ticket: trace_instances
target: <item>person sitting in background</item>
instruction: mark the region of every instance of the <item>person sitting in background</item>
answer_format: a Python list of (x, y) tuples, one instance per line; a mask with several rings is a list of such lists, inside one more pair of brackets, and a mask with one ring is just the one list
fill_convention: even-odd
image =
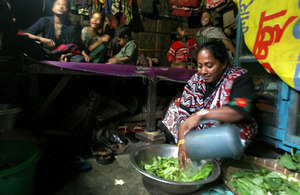
[[(257, 133), (257, 125), (253, 117), (253, 112), (256, 98), (254, 88), (254, 84), (246, 69), (233, 67), (230, 65), (227, 51), (225, 45), (220, 42), (207, 42), (201, 46), (197, 59), (198, 71), (188, 81), (183, 91), (181, 100), (177, 114), (172, 116), (175, 121), (174, 126), (170, 128), (166, 122), (173, 113), (168, 113), (164, 119), (163, 123), (167, 128), (168, 133), (174, 137), (176, 143), (179, 143), (179, 149), (178, 153), (179, 163), (181, 167), (188, 164), (186, 152), (184, 143), (185, 135), (193, 129), (199, 130), (219, 126), (227, 122), (232, 124), (239, 133), (242, 143), (245, 147), (250, 143)], [(205, 119), (213, 120), (215, 121), (204, 121)]]
[(226, 37), (221, 28), (215, 27), (213, 25), (211, 20), (212, 20), (211, 12), (208, 10), (206, 10), (202, 12), (201, 23), (203, 27), (197, 32), (196, 37), (197, 42), (199, 46), (200, 46), (207, 42), (212, 41), (221, 41), (227, 47), (229, 55), (231, 62), (233, 62), (236, 51), (235, 47), (232, 43), (230, 39)]
[[(67, 61), (70, 57), (72, 61), (83, 61), (83, 57), (80, 55), (74, 55), (74, 53), (71, 53), (70, 50), (76, 48), (77, 51), (76, 38), (76, 33), (75, 28), (68, 19), (68, 0), (55, 0), (53, 4), (52, 10), (55, 16), (48, 16), (40, 18), (37, 22), (27, 29), (21, 35), (27, 35), (29, 38), (40, 42), (44, 51), (51, 56), (50, 59), (58, 59), (62, 61)], [(61, 44), (62, 45), (68, 45), (67, 47), (63, 47), (63, 50), (59, 49), (55, 52), (55, 55), (51, 55), (51, 52), (59, 47), (62, 48)]]
[(195, 64), (196, 54), (198, 48), (197, 44), (195, 40), (191, 38), (188, 38), (188, 34), (186, 30), (181, 27), (177, 27), (172, 30), (171, 35), (171, 40), (173, 41), (167, 54), (167, 58), (170, 63), (171, 63), (171, 67), (176, 68), (185, 68), (192, 69), (196, 68)]
[(118, 54), (121, 49), (121, 47), (118, 43), (118, 42), (114, 37), (114, 33), (117, 28), (118, 28), (119, 24), (119, 22), (115, 15), (111, 14), (108, 14), (105, 16), (104, 27), (105, 34), (110, 34), (111, 36), (111, 38), (108, 44), (108, 48), (107, 59), (111, 58), (116, 55)]
[(158, 57), (147, 57), (143, 54), (141, 54), (140, 56), (139, 54), (137, 61), (137, 65), (145, 66), (149, 66), (151, 67), (155, 66), (159, 66), (160, 62), (160, 58)]
[(128, 26), (120, 26), (116, 29), (115, 34), (115, 38), (122, 47), (119, 53), (115, 56), (109, 59), (108, 64), (119, 64), (136, 65), (136, 63), (138, 55), (138, 51), (136, 43), (131, 37), (131, 32)]
[(91, 17), (90, 20), (90, 26), (88, 27), (84, 27), (81, 32), (81, 39), (85, 47), (85, 49), (82, 53), (82, 54), (85, 58), (86, 63), (87, 62), (98, 63), (104, 63), (106, 59), (107, 53), (107, 43), (110, 39), (110, 35), (106, 34), (104, 34), (104, 29), (103, 27), (105, 18), (103, 13), (98, 12), (94, 12)]
[(156, 67), (160, 65), (160, 61), (161, 61), (159, 57), (150, 57), (146, 58), (148, 59), (150, 67)]

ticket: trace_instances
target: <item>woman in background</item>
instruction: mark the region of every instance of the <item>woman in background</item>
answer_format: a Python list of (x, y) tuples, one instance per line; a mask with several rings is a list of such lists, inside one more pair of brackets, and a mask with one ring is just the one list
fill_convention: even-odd
[(211, 14), (209, 10), (205, 10), (202, 14), (201, 21), (203, 28), (198, 31), (196, 35), (196, 40), (197, 42), (200, 47), (205, 43), (211, 41), (221, 41), (226, 47), (229, 51), (228, 51), (231, 62), (233, 62), (234, 57), (236, 53), (236, 51), (235, 47), (232, 43), (230, 39), (226, 37), (221, 28), (215, 27), (213, 25), (211, 19)]
[(105, 63), (106, 58), (107, 54), (107, 45), (106, 45), (110, 39), (110, 35), (106, 34), (104, 34), (104, 22), (105, 18), (103, 13), (98, 12), (94, 12), (91, 17), (90, 20), (90, 26), (88, 27), (84, 27), (81, 32), (81, 39), (85, 47), (85, 50), (81, 53), (84, 57), (86, 62), (99, 63)]

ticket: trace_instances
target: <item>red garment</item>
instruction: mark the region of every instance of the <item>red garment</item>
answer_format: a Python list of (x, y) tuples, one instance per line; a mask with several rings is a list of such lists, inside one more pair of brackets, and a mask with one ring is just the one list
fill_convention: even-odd
[(80, 55), (81, 53), (81, 52), (78, 46), (74, 44), (62, 44), (61, 45), (60, 44), (57, 48), (50, 53), (54, 54), (58, 54), (58, 53), (62, 54), (71, 53), (75, 55)]
[(190, 38), (191, 39), (188, 39), (187, 45), (185, 45), (179, 41), (175, 41), (170, 47), (169, 52), (168, 50), (167, 57), (169, 62), (172, 63), (175, 61), (187, 62), (191, 62), (193, 60), (193, 56), (191, 56), (192, 51), (197, 52), (198, 48), (198, 46), (195, 40)]
[(177, 16), (186, 17), (190, 17), (192, 13), (192, 11), (188, 11), (177, 9), (176, 9), (172, 11), (172, 14)]
[(198, 7), (199, 5), (199, 1), (197, 0), (171, 0), (169, 1), (170, 5), (175, 5), (189, 7)]

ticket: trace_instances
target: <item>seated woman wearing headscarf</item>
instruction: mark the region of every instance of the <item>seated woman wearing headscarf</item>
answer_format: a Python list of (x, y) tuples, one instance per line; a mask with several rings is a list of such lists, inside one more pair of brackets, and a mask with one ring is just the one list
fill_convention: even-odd
[(233, 61), (236, 51), (235, 47), (232, 43), (230, 39), (224, 34), (221, 28), (213, 26), (211, 17), (212, 19), (211, 12), (208, 10), (206, 10), (202, 12), (201, 23), (203, 27), (197, 32), (196, 37), (197, 44), (200, 46), (207, 42), (212, 41), (219, 41), (223, 43), (226, 47), (229, 54), (229, 57), (231, 61)]
[[(227, 52), (224, 44), (220, 42), (207, 42), (201, 47), (197, 57), (198, 72), (191, 77), (185, 86), (177, 114), (167, 113), (163, 122), (171, 134), (174, 138), (176, 143), (180, 143), (178, 157), (181, 168), (188, 158), (187, 156), (184, 143), (186, 134), (193, 129), (199, 130), (221, 125), (226, 122), (233, 124), (238, 129), (242, 144), (246, 147), (255, 136), (257, 129), (256, 123), (252, 116), (252, 112), (256, 96), (254, 90), (254, 85), (252, 80), (246, 69), (234, 67), (230, 65)], [(175, 123), (170, 123), (170, 118), (174, 119)], [(213, 120), (206, 123), (205, 119)], [(167, 125), (172, 124), (172, 126)]]

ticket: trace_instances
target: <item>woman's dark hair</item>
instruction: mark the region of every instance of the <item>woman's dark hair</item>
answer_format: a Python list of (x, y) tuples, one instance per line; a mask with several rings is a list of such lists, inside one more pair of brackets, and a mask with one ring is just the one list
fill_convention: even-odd
[(177, 26), (173, 28), (170, 33), (170, 37), (173, 42), (178, 40), (178, 34), (179, 36), (178, 27), (180, 26)]
[(203, 13), (208, 13), (210, 16), (210, 24), (214, 25), (213, 24), (212, 19), (212, 14), (210, 10), (206, 9), (205, 8), (202, 12), (201, 16), (201, 20), (200, 20), (201, 22)]
[(212, 16), (211, 11), (207, 9), (204, 9), (202, 12), (202, 14), (206, 12), (207, 13), (211, 16)]
[[(209, 51), (220, 63), (224, 64), (229, 61), (229, 56), (226, 47), (222, 42), (218, 41), (210, 41), (212, 42), (207, 42), (203, 44), (200, 48), (199, 52), (204, 49)], [(229, 64), (228, 62), (227, 64)]]
[[(159, 57), (153, 57), (152, 59), (156, 59), (155, 58), (159, 61), (156, 63), (154, 64), (158, 66), (160, 64), (161, 60)], [(154, 62), (153, 61), (153, 63), (154, 63)]]
[(131, 32), (129, 27), (125, 25), (122, 25), (118, 27), (115, 31), (115, 37), (124, 38), (126, 37), (124, 36), (128, 36), (130, 39), (131, 35)]

